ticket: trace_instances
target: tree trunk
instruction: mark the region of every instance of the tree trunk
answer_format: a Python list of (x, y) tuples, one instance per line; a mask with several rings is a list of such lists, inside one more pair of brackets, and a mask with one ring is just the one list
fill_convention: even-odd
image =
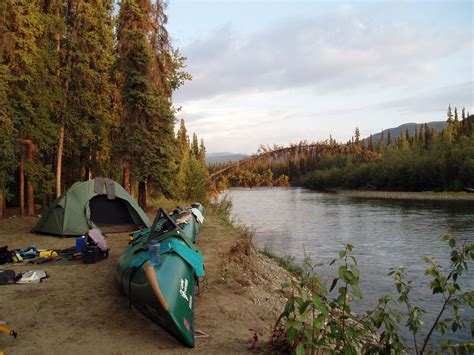
[[(32, 217), (35, 213), (34, 198), (34, 191), (32, 181), (30, 176), (28, 176), (27, 181), (27, 215)], [(27, 143), (27, 160), (30, 166), (32, 165), (33, 161), (34, 148), (33, 144), (31, 142)]]
[(132, 197), (132, 198), (136, 199), (137, 195), (136, 197), (136, 192), (135, 183), (134, 179), (132, 175), (130, 175), (130, 194)]
[(64, 125), (64, 121), (61, 120), (58, 138), (58, 150), (57, 154), (56, 175), (56, 197), (59, 197), (61, 194), (61, 189), (62, 169), (62, 163), (64, 144), (64, 132), (65, 128)]
[[(56, 171), (55, 192), (57, 198), (61, 195), (61, 181), (62, 155), (64, 140), (64, 123), (61, 119), (60, 126), (60, 130), (58, 136), (58, 150), (56, 166)], [(57, 66), (56, 71), (56, 75), (59, 81), (60, 80), (61, 70), (61, 33), (58, 31), (55, 36), (56, 44)], [(57, 15), (59, 19), (60, 13), (60, 8), (58, 5), (57, 10)]]
[(130, 167), (128, 164), (123, 167), (123, 186), (126, 191), (131, 194), (131, 188), (130, 171)]
[(19, 186), (20, 192), (19, 190), (20, 208), (20, 213), (23, 217), (25, 211), (24, 206), (24, 192), (25, 188), (24, 171), (24, 161), (23, 150), (21, 147), (20, 151), (20, 155), (19, 176)]
[(89, 153), (88, 157), (86, 173), (87, 180), (89, 180), (93, 179), (94, 175), (91, 166), (92, 168), (92, 153), (91, 149), (89, 149)]
[(0, 188), (0, 219), (4, 217), (5, 215), (5, 205), (4, 194), (4, 190), (3, 186), (1, 187)]
[(35, 214), (34, 197), (34, 191), (33, 186), (30, 179), (27, 179), (27, 214), (28, 216), (32, 216)]
[(139, 194), (138, 198), (139, 206), (144, 210), (146, 210), (147, 206), (147, 190), (146, 181), (140, 181), (139, 184)]
[(49, 196), (48, 198), (48, 193), (43, 192), (42, 195), (42, 211), (46, 211), (46, 210), (48, 207), (48, 202)]

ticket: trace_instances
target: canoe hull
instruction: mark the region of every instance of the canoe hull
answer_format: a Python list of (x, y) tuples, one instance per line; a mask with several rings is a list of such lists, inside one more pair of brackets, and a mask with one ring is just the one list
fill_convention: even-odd
[[(148, 235), (144, 235), (139, 241), (131, 243), (119, 260), (117, 266), (117, 278), (123, 294), (127, 297), (134, 306), (148, 317), (165, 328), (175, 336), (185, 345), (189, 347), (194, 347), (194, 304), (196, 281), (195, 273), (192, 267), (179, 255), (173, 252), (162, 254), (160, 264), (154, 267), (147, 261), (137, 268), (132, 267), (135, 258), (142, 256), (149, 252), (143, 247), (148, 245)], [(195, 241), (199, 230), (199, 225), (193, 217), (188, 223), (180, 226), (193, 242)], [(174, 239), (185, 245), (183, 241), (178, 238), (170, 238), (161, 242), (166, 244), (168, 240)], [(204, 210), (200, 205), (200, 209), (203, 214)]]

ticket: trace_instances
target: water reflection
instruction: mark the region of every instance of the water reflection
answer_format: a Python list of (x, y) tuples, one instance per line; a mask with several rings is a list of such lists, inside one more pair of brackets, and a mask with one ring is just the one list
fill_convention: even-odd
[[(306, 252), (314, 261), (328, 263), (334, 258), (345, 243), (354, 244), (354, 254), (358, 260), (362, 275), (361, 286), (365, 298), (356, 305), (360, 311), (374, 307), (380, 295), (393, 293), (393, 282), (387, 275), (389, 268), (405, 265), (414, 285), (412, 299), (431, 312), (427, 317), (427, 324), (434, 318), (434, 311), (440, 304), (439, 298), (431, 295), (428, 287), (429, 279), (422, 275), (426, 266), (421, 260), (421, 256), (432, 256), (445, 265), (449, 264), (449, 253), (445, 243), (440, 240), (441, 236), (447, 232), (454, 234), (463, 239), (474, 241), (474, 204), (469, 201), (423, 201), (366, 199), (335, 194), (316, 192), (299, 188), (264, 188), (260, 189), (233, 189), (228, 193), (232, 196), (234, 217), (242, 223), (252, 227), (256, 232), (254, 240), (260, 249), (266, 247), (278, 254), (294, 256), (301, 263)], [(471, 271), (463, 286), (474, 289), (474, 275)], [(450, 339), (470, 339), (469, 331), (465, 330), (462, 334), (450, 335)], [(331, 278), (333, 271), (323, 268), (320, 273), (327, 279)], [(465, 322), (468, 327), (472, 312), (465, 311)]]

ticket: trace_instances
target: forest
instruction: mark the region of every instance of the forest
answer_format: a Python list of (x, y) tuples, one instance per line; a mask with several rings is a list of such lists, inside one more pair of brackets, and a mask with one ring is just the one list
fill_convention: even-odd
[[(375, 141), (371, 135), (365, 139), (360, 138), (360, 131), (356, 127), (354, 136), (344, 144), (337, 143), (331, 136), (327, 141), (318, 144), (303, 142), (284, 148), (279, 146), (267, 147), (262, 146), (259, 152), (263, 159), (247, 159), (247, 163), (240, 163), (239, 168), (230, 172), (228, 176), (217, 178), (218, 186), (284, 186), (289, 184), (316, 189), (346, 188), (353, 189), (373, 189), (403, 191), (460, 191), (474, 187), (474, 116), (468, 114), (464, 108), (459, 113), (457, 108), (452, 109), (449, 105), (447, 113), (447, 126), (439, 132), (425, 124), (419, 126), (411, 136), (408, 131), (401, 132), (398, 137), (391, 137), (389, 130), (381, 132), (379, 141)], [(214, 165), (209, 167), (211, 174), (222, 169), (224, 165)]]
[(365, 141), (357, 142), (365, 145), (365, 149), (380, 153), (380, 158), (365, 161), (351, 156), (337, 157), (329, 156), (321, 157), (319, 170), (300, 175), (297, 182), (303, 186), (318, 189), (341, 187), (354, 189), (363, 188), (402, 191), (461, 191), (465, 188), (472, 188), (474, 184), (474, 132), (473, 115), (469, 119), (463, 108), (461, 120), (456, 107), (453, 112), (450, 106), (448, 112), (447, 126), (439, 133), (424, 124), (411, 137), (407, 131), (403, 132), (395, 139), (389, 136), (385, 139), (383, 131), (380, 141), (376, 143), (372, 141), (372, 135)]
[(21, 214), (33, 215), (38, 204), (44, 208), (75, 182), (87, 180), (96, 176), (109, 177), (119, 182), (146, 208), (148, 196), (163, 196), (187, 199), (199, 199), (208, 192), (209, 186), (204, 160), (205, 147), (195, 134), (190, 139), (182, 120), (177, 137), (174, 130), (178, 108), (173, 106), (172, 94), (192, 77), (185, 69), (186, 59), (177, 48), (173, 48), (167, 29), (166, 3), (162, 1), (138, 0), (123, 0), (118, 7), (114, 0), (8, 0), (0, 2), (0, 150), (0, 216), (4, 216), (5, 206), (19, 206)]

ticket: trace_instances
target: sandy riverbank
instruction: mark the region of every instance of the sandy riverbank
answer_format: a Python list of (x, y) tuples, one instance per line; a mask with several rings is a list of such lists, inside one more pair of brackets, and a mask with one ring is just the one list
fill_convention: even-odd
[(336, 193), (351, 197), (371, 198), (390, 199), (419, 200), (432, 200), (447, 201), (451, 200), (466, 201), (474, 201), (474, 193), (454, 193), (450, 192), (446, 193), (430, 192), (408, 192), (386, 191), (360, 190), (335, 190)]
[[(115, 264), (127, 244), (128, 234), (111, 234), (108, 239), (111, 250), (109, 258), (96, 264), (86, 265), (79, 262), (55, 262), (37, 266), (17, 264), (0, 266), (18, 271), (44, 269), (51, 276), (39, 284), (0, 286), (0, 318), (17, 331), (18, 339), (12, 339), (0, 334), (0, 350), (8, 354), (106, 354), (197, 353), (248, 353), (253, 332), (262, 333), (266, 341), (270, 338), (269, 330), (285, 300), (280, 290), (281, 284), (289, 278), (288, 274), (273, 261), (257, 252), (248, 238), (229, 226), (219, 217), (211, 212), (203, 226), (198, 245), (205, 256), (206, 275), (196, 302), (196, 328), (209, 336), (197, 339), (196, 349), (187, 349), (160, 327), (148, 319), (135, 309), (129, 309), (127, 299), (121, 295), (115, 281)], [(10, 248), (21, 248), (31, 245), (46, 249), (53, 248), (60, 249), (74, 245), (74, 239), (43, 236), (28, 233), (38, 218), (16, 218), (0, 220), (0, 246), (6, 245)]]

